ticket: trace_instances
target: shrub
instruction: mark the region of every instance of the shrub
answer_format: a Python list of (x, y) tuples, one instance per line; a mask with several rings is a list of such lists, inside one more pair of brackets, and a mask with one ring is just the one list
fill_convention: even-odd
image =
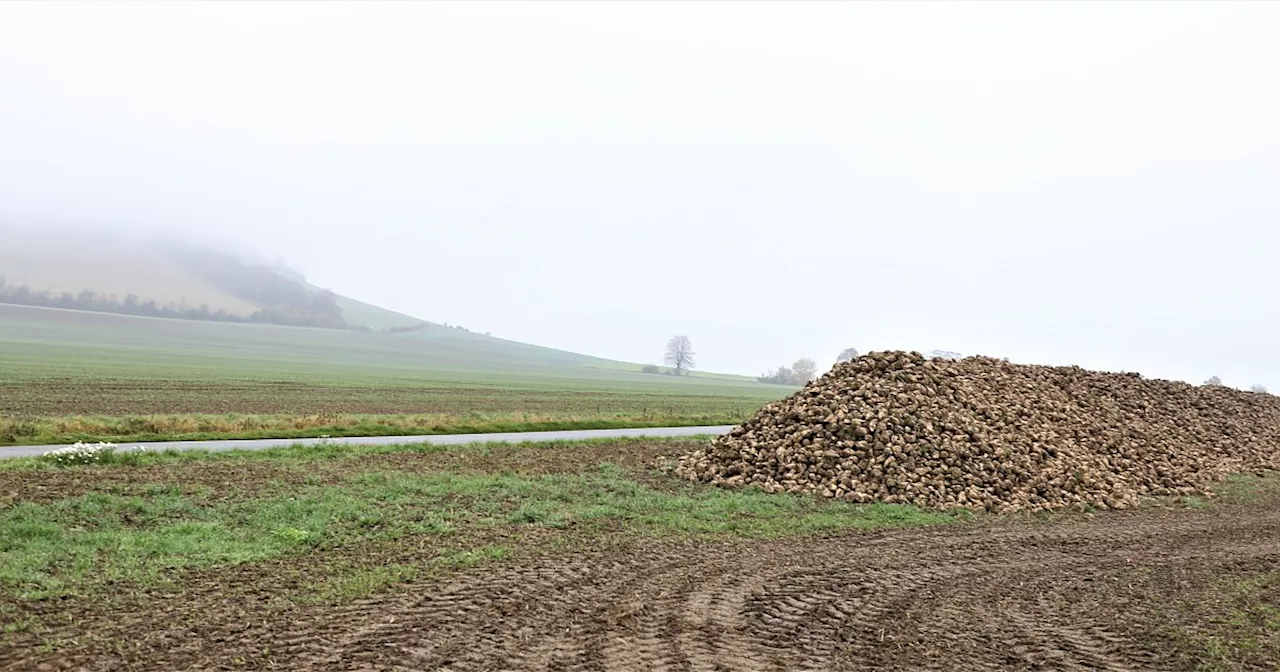
[(769, 371), (765, 373), (757, 378), (758, 382), (785, 385), (795, 385), (800, 384), (793, 370), (787, 367), (783, 366), (774, 371)]
[(642, 373), (651, 374), (658, 374), (662, 372), (659, 366), (653, 365), (644, 365), (641, 369)]

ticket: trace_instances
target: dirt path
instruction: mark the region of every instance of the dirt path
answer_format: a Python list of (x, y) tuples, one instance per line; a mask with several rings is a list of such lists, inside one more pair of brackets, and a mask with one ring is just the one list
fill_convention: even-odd
[[(1048, 523), (1005, 521), (961, 527), (851, 535), (838, 538), (756, 543), (656, 542), (500, 563), (345, 607), (304, 609), (268, 622), (258, 622), (231, 598), (208, 613), (198, 639), (174, 637), (169, 651), (134, 659), (126, 650), (109, 657), (74, 661), (76, 667), (111, 669), (240, 669), (246, 667), (328, 670), (873, 670), (959, 669), (1171, 670), (1189, 666), (1164, 644), (1159, 593), (1176, 573), (1181, 594), (1192, 598), (1224, 574), (1280, 566), (1280, 510), (1274, 507), (1201, 511), (1151, 509)], [(33, 669), (37, 659), (25, 658), (0, 669)], [(1276, 669), (1280, 662), (1261, 658), (1254, 669)]]

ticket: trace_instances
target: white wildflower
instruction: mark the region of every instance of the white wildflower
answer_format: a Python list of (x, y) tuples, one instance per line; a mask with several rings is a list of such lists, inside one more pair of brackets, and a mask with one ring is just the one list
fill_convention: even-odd
[(107, 461), (113, 456), (118, 446), (111, 443), (101, 442), (94, 444), (83, 442), (77, 442), (76, 444), (48, 451), (42, 456), (58, 465), (65, 466), (83, 464), (95, 464)]

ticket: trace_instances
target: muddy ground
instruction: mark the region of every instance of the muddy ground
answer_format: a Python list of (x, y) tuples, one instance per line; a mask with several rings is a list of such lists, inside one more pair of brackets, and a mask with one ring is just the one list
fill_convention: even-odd
[[(1199, 509), (1159, 502), (1136, 511), (1039, 517), (991, 517), (960, 525), (768, 541), (661, 540), (618, 537), (592, 539), (548, 530), (502, 541), (532, 549), (508, 559), (432, 577), (344, 605), (302, 604), (282, 597), (347, 554), (384, 553), (388, 562), (412, 560), (414, 548), (355, 549), (219, 570), (188, 577), (180, 591), (156, 591), (97, 602), (51, 632), (15, 634), (0, 645), (0, 670), (84, 669), (193, 670), (252, 669), (321, 670), (1058, 670), (1278, 670), (1280, 662), (1280, 494), (1273, 488)], [(488, 456), (474, 458), (467, 468), (513, 468)], [(447, 457), (391, 457), (417, 469)], [(536, 460), (524, 468), (560, 468), (559, 463)], [(76, 491), (69, 481), (50, 488)], [(80, 603), (42, 606), (51, 611)]]

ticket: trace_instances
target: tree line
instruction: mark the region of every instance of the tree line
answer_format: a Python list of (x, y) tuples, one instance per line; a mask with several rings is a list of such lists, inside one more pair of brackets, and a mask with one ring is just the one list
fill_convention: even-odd
[[(812, 358), (799, 358), (790, 367), (781, 366), (774, 370), (766, 372), (757, 378), (758, 382), (789, 385), (804, 385), (818, 376), (818, 365)], [(858, 351), (853, 348), (846, 348), (838, 356), (835, 363), (838, 364), (851, 361), (859, 357)]]

